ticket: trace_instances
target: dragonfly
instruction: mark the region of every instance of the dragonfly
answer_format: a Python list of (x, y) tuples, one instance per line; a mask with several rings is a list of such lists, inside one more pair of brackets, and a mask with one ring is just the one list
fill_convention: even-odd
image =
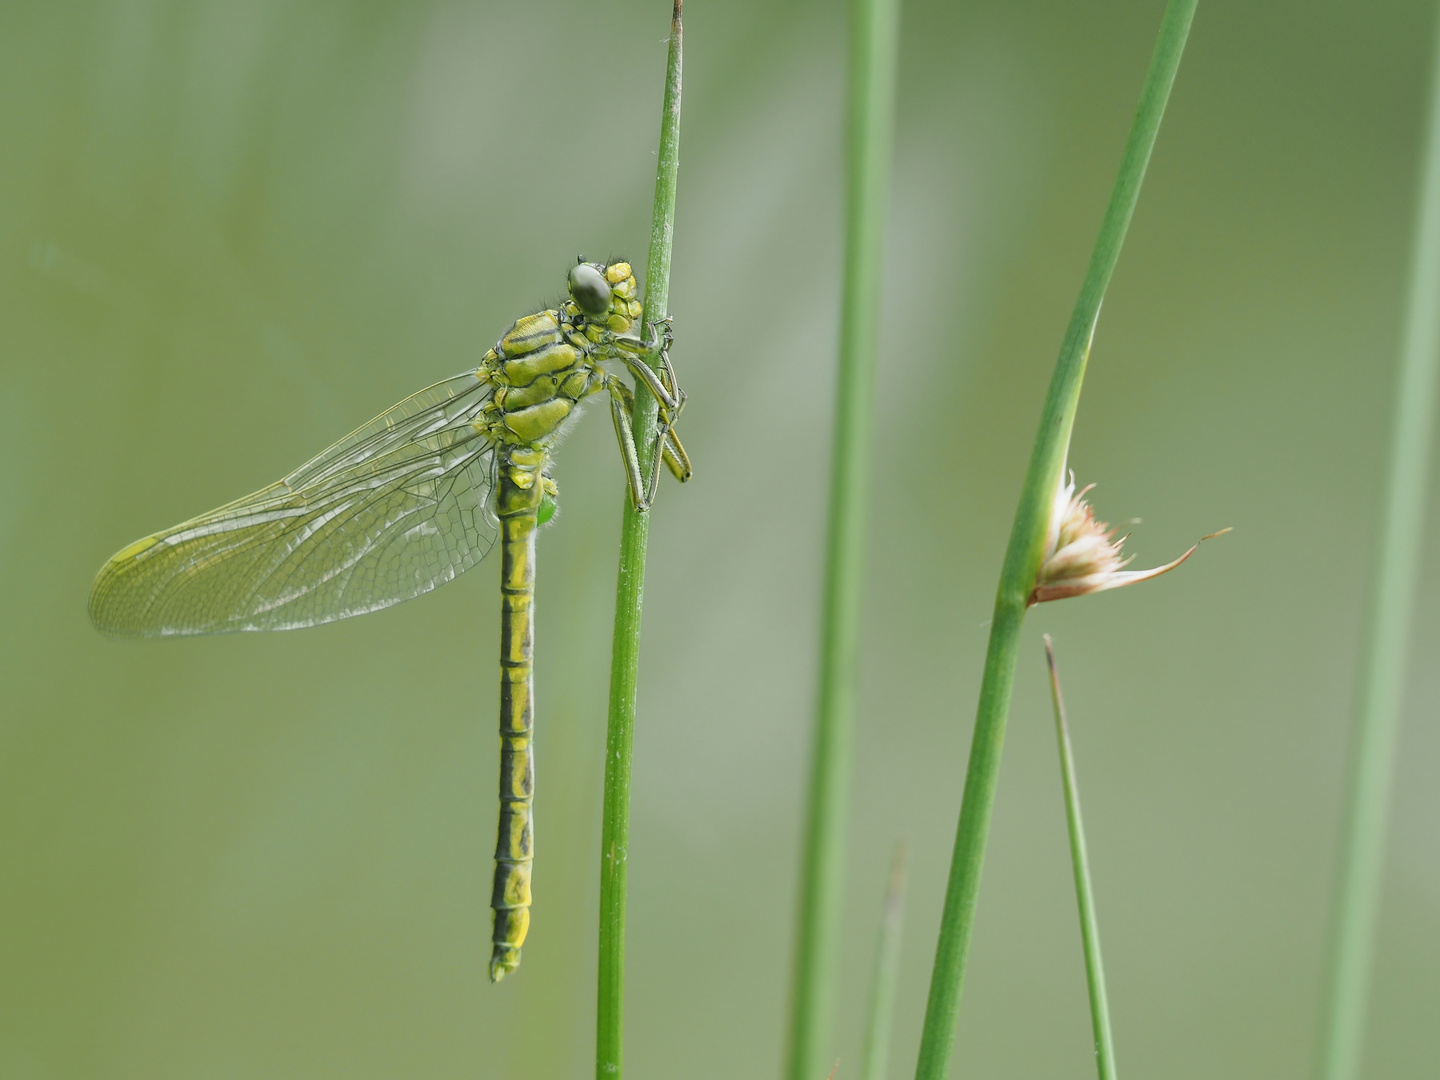
[[(473, 369), (433, 384), (393, 406), (268, 487), (124, 547), (102, 566), (89, 595), (89, 613), (99, 631), (116, 637), (160, 637), (308, 627), (386, 608), (430, 591), (476, 565), (499, 543), (501, 554), (500, 713), (500, 805), (493, 885), (492, 983), (517, 969), (530, 922), (534, 783), (533, 631), (536, 533), (554, 514), (559, 490), (551, 474), (552, 450), (587, 398), (607, 395), (631, 501), (643, 513), (655, 498), (661, 464), (681, 483), (691, 477), (691, 463), (674, 427), (686, 400), (668, 356), (672, 339), (669, 316), (645, 327), (633, 269), (624, 261), (599, 263), (580, 260), (569, 270), (567, 300), (516, 320)], [(647, 470), (642, 470), (634, 429), (635, 394), (621, 370), (645, 385), (660, 407)]]

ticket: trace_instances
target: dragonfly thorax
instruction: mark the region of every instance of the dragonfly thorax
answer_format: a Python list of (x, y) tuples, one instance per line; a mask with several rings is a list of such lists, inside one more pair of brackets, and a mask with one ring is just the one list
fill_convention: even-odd
[[(497, 443), (547, 448), (553, 444), (581, 401), (605, 387), (605, 376), (598, 363), (618, 355), (616, 339), (630, 334), (642, 315), (635, 278), (629, 263), (619, 262), (612, 265), (581, 263), (571, 273), (571, 297), (557, 309), (549, 309), (519, 318), (484, 357), (477, 374), (496, 388), (482, 419), (478, 422)], [(594, 311), (607, 289), (609, 303), (599, 315)]]

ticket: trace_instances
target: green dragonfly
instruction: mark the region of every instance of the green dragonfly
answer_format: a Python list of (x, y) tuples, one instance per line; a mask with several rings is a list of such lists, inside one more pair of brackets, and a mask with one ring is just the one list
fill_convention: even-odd
[[(89, 611), (96, 628), (111, 636), (142, 637), (294, 629), (375, 611), (428, 592), (475, 565), (501, 541), (500, 810), (493, 887), (492, 982), (517, 969), (529, 922), (533, 852), (533, 605), (536, 531), (554, 512), (558, 490), (550, 474), (551, 451), (585, 398), (607, 392), (633, 506), (644, 512), (654, 498), (662, 462), (681, 483), (691, 476), (690, 462), (673, 426), (686, 402), (669, 360), (669, 318), (636, 333), (643, 314), (630, 264), (578, 262), (569, 272), (569, 300), (517, 320), (474, 369), (442, 381), (405, 399), (267, 488), (122, 548), (101, 569), (90, 592)], [(655, 396), (660, 408), (648, 475), (643, 473), (632, 427), (634, 391), (602, 363), (618, 361)]]

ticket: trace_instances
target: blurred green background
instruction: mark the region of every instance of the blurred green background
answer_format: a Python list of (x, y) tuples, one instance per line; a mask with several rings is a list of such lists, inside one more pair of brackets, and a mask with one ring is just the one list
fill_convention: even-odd
[[(559, 454), (563, 514), (540, 540), (536, 908), (522, 970), (498, 988), (485, 982), (496, 763), (496, 565), (399, 609), (308, 632), (133, 644), (103, 640), (86, 621), (85, 594), (102, 560), (128, 541), (263, 485), (406, 393), (470, 366), (514, 317), (556, 296), (574, 255), (645, 257), (668, 2), (10, 1), (0, 12), (0, 1078), (580, 1077), (591, 1072), (600, 785), (621, 476), (603, 408), (580, 425)], [(1071, 462), (1109, 521), (1144, 518), (1130, 545), (1149, 566), (1225, 524), (1236, 530), (1158, 584), (1040, 609), (1029, 618), (959, 1035), (959, 1076), (1093, 1076), (1084, 983), (1039, 633), (1054, 634), (1072, 716), (1122, 1068), (1131, 1076), (1303, 1078), (1312, 1060), (1352, 693), (1402, 312), (1434, 4), (1204, 1), (1097, 338)], [(685, 109), (672, 301), (695, 482), (665, 489), (652, 523), (632, 835), (627, 1064), (633, 1078), (778, 1075), (813, 686), (839, 275), (844, 6), (695, 1), (688, 10)], [(995, 579), (1039, 404), (1115, 171), (1163, 4), (915, 0), (906, 4), (885, 308), (843, 990), (836, 1049), (851, 1077), (890, 845), (905, 836), (914, 855), (893, 1076), (912, 1070)], [(1437, 562), (1423, 578), (1387, 868), (1367, 1076), (1432, 1077), (1440, 1055), (1440, 760)]]

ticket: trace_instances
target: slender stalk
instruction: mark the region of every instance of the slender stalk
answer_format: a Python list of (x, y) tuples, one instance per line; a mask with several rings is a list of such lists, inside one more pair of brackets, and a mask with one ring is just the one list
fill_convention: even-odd
[(876, 344), (878, 335), (881, 265), (891, 143), (898, 30), (898, 0), (852, 0), (850, 11), (850, 62), (848, 99), (846, 245), (823, 608), (819, 687), (797, 931), (789, 1047), (790, 1080), (817, 1080), (833, 1056), (830, 1040), (839, 946), (852, 750), (852, 736), (868, 499)]
[(1071, 743), (1051, 639), (1045, 634), (1044, 642), (1052, 695), (1063, 782), (1068, 828), (1086, 968), (1097, 1069), (1099, 1080), (1115, 1080), (1116, 1070), (1109, 1012), (1096, 916)]
[[(614, 1080), (622, 1075), (624, 959), (629, 810), (642, 603), (649, 516), (635, 511), (627, 492), (623, 514), (613, 638), (603, 806), (598, 965), (596, 1075), (599, 1080)], [(665, 87), (651, 234), (646, 272), (643, 327), (667, 314), (678, 160), (682, 64), (682, 0), (674, 0)], [(641, 380), (636, 379), (633, 430), (643, 475), (649, 475), (659, 405)]]
[(917, 1080), (945, 1080), (951, 1058), (961, 990), (1014, 677), (1018, 637), (1029, 595), (1037, 576), (1052, 505), (1061, 476), (1096, 320), (1131, 218), (1198, 0), (1169, 0), (1116, 181), (1083, 284), (1056, 363), (1018, 505), (998, 587), (917, 1066)]
[(895, 991), (898, 979), (906, 881), (907, 854), (904, 843), (895, 847), (876, 951), (869, 1016), (863, 1054), (862, 1080), (885, 1080), (893, 1023)]
[(1337, 892), (1318, 1076), (1325, 1080), (1353, 1080), (1358, 1075), (1363, 1048), (1392, 777), (1413, 609), (1414, 586), (1424, 523), (1440, 343), (1440, 111), (1440, 28), (1438, 24), (1430, 94), (1402, 358), (1396, 386), (1395, 416), (1381, 530), (1350, 766), (1348, 808)]

